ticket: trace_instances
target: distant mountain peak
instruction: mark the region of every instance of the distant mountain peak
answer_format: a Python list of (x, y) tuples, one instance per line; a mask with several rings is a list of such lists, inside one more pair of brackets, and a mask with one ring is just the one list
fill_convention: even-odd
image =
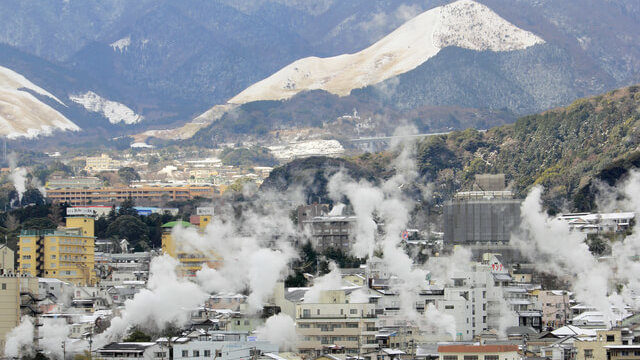
[(461, 0), (426, 11), (410, 20), (391, 33), (369, 47), (357, 53), (325, 58), (309, 57), (298, 60), (265, 79), (249, 87), (231, 99), (228, 103), (239, 104), (262, 100), (278, 100), (287, 99), (303, 91), (320, 89), (342, 96), (348, 95), (352, 90), (381, 82), (414, 69), (436, 55), (443, 48), (453, 46), (479, 51), (509, 51), (525, 49), (534, 45), (544, 43), (543, 39), (508, 22), (486, 6), (471, 0)]
[(30, 138), (45, 134), (50, 134), (55, 130), (64, 130), (79, 131), (79, 127), (56, 110), (36, 97), (31, 92), (47, 97), (66, 107), (66, 105), (51, 93), (36, 85), (20, 74), (8, 68), (0, 66), (0, 135), (9, 138), (25, 137)]

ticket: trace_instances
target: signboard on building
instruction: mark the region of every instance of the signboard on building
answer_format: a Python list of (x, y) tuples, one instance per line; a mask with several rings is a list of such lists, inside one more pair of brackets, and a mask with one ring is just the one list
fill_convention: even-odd
[(198, 207), (197, 210), (197, 215), (201, 215), (200, 216), (204, 215), (208, 215), (213, 216), (214, 214), (214, 207)]
[(86, 207), (69, 207), (66, 209), (68, 217), (69, 216), (95, 216), (97, 212), (93, 209)]

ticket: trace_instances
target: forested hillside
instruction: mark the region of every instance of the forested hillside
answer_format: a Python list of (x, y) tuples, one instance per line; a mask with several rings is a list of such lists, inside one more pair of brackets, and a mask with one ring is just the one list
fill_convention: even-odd
[[(434, 202), (439, 202), (450, 196), (453, 192), (470, 187), (477, 173), (505, 173), (510, 185), (517, 195), (523, 197), (531, 186), (541, 183), (546, 189), (545, 200), (552, 210), (590, 210), (593, 206), (593, 178), (599, 178), (613, 185), (631, 167), (640, 165), (640, 86), (632, 86), (595, 97), (575, 101), (570, 106), (520, 118), (515, 124), (495, 127), (483, 132), (471, 129), (451, 133), (447, 135), (426, 138), (417, 144), (417, 163), (422, 182), (435, 182)], [(389, 177), (394, 171), (390, 164), (391, 154), (365, 154), (347, 160), (362, 168), (368, 169), (379, 177)], [(297, 163), (274, 171), (273, 175), (278, 177), (279, 182), (294, 179), (300, 183), (305, 174), (295, 170), (309, 168)], [(283, 172), (287, 173), (286, 177), (281, 176)]]

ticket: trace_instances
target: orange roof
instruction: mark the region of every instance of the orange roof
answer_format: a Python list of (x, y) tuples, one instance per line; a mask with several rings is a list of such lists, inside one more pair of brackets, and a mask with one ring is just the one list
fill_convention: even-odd
[(438, 347), (438, 352), (441, 353), (492, 353), (509, 352), (518, 351), (519, 349), (518, 345), (443, 345)]

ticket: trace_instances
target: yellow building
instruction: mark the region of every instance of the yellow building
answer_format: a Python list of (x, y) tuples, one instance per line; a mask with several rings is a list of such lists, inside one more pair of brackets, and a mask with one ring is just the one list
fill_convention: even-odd
[(22, 315), (29, 315), (34, 316), (37, 309), (35, 302), (38, 294), (38, 279), (30, 276), (19, 276), (14, 274), (12, 275), (0, 275), (0, 355), (4, 351), (6, 336), (10, 331), (20, 323)]
[[(212, 252), (205, 254), (199, 251), (195, 251), (188, 249), (183, 249), (180, 243), (176, 243), (175, 239), (172, 234), (173, 228), (177, 226), (188, 227), (195, 226), (190, 223), (185, 221), (175, 221), (162, 225), (162, 248), (163, 252), (177, 259), (180, 263), (180, 267), (178, 271), (181, 276), (193, 277), (202, 267), (205, 263), (210, 268), (218, 268), (220, 265), (220, 260), (218, 256)], [(211, 215), (199, 215), (199, 230), (202, 232), (211, 221)]]
[(19, 237), (19, 263), (18, 272), (36, 277), (55, 278), (74, 284), (83, 286), (96, 284), (94, 249), (94, 219), (90, 217), (66, 217), (67, 227), (54, 230), (23, 230)]

